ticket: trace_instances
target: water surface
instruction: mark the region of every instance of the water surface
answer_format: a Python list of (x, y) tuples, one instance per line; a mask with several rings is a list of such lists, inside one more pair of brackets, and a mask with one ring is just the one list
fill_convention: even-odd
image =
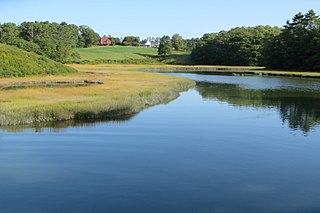
[(33, 127), (3, 128), (0, 133), (0, 212), (320, 212), (320, 92), (320, 81), (284, 78), (216, 76), (188, 74), (175, 74), (194, 79), (198, 81), (196, 88), (184, 93), (176, 100), (168, 104), (153, 107), (134, 116), (115, 121), (104, 121), (85, 123), (71, 122)]

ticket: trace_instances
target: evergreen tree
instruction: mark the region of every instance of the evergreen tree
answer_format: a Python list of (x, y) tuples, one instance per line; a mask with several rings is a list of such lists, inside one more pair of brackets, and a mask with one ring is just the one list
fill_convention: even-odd
[(296, 14), (291, 21), (287, 21), (287, 22), (282, 31), (281, 34), (269, 41), (264, 50), (264, 55), (266, 60), (266, 64), (269, 68), (276, 69), (301, 70), (315, 70), (320, 69), (320, 20), (313, 10), (309, 10), (305, 15), (301, 13)]

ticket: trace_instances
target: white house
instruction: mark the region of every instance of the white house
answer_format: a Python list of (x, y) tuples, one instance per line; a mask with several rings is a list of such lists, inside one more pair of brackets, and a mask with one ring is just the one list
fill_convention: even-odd
[(148, 40), (146, 42), (141, 44), (141, 46), (148, 48), (151, 48), (152, 47), (152, 43)]
[(158, 48), (160, 43), (161, 42), (156, 41), (155, 42), (151, 42), (151, 48)]
[(158, 48), (160, 43), (157, 41), (152, 41), (148, 40), (146, 41), (141, 43), (142, 48), (143, 47), (150, 48)]

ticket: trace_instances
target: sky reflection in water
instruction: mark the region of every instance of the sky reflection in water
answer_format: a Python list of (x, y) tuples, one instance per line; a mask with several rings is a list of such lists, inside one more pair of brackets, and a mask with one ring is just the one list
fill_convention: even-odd
[(123, 121), (100, 121), (96, 123), (60, 123), (51, 128), (49, 123), (45, 126), (13, 128), (4, 128), (0, 135), (0, 212), (316, 212), (320, 210), (320, 167), (319, 96), (316, 90), (319, 82), (306, 83), (291, 79), (265, 78), (253, 77), (253, 81), (259, 81), (259, 88), (249, 83), (249, 77), (182, 75), (200, 80), (196, 88), (182, 94), (180, 98), (168, 104), (153, 107)]

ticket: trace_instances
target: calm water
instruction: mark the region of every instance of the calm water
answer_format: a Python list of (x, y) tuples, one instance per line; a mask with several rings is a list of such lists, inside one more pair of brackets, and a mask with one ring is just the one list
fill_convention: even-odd
[(251, 77), (211, 76), (187, 74), (176, 74), (198, 80), (197, 87), (183, 94), (176, 100), (166, 105), (160, 105), (146, 110), (135, 116), (121, 120), (90, 123), (61, 123), (46, 127), (31, 127), (5, 128), (0, 131), (0, 212), (69, 212), (184, 212), (320, 212), (320, 81), (295, 79)]

